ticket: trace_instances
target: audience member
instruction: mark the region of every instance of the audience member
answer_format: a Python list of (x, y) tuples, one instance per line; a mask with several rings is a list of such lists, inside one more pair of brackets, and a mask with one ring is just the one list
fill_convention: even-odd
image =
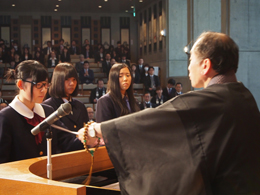
[(106, 73), (108, 79), (109, 76), (109, 72), (111, 68), (111, 61), (110, 63), (111, 57), (109, 53), (107, 53), (105, 59), (102, 64), (102, 68), (104, 73)]
[(60, 39), (59, 44), (59, 45), (56, 50), (57, 50), (56, 53), (57, 51), (57, 55), (61, 55), (63, 52), (64, 46), (65, 48), (64, 43), (64, 39)]
[(15, 63), (15, 69), (17, 65), (21, 62), (20, 58), (20, 54), (19, 53), (15, 53), (14, 59)]
[(43, 49), (44, 55), (50, 55), (51, 53), (52, 51), (53, 53), (54, 49), (52, 46), (52, 42), (51, 41), (47, 41), (47, 47), (46, 47)]
[(156, 95), (152, 97), (151, 101), (155, 106), (156, 107), (162, 105), (165, 101), (166, 103), (166, 98), (164, 97), (162, 93), (163, 91), (161, 87), (162, 86), (158, 86), (156, 89)]
[(115, 59), (113, 58), (111, 58), (110, 63), (111, 67), (115, 64), (117, 63)]
[(6, 107), (8, 106), (8, 102), (6, 100), (0, 99), (0, 111)]
[(116, 62), (119, 62), (121, 58), (117, 55), (116, 51), (114, 50), (112, 55), (110, 56), (115, 59)]
[(35, 60), (39, 62), (44, 65), (45, 64), (45, 60), (43, 55), (40, 55), (42, 54), (38, 51), (36, 51), (34, 59)]
[[(121, 58), (121, 43), (119, 40), (117, 43), (117, 47), (115, 49), (116, 54), (118, 58)], [(116, 57), (114, 56), (113, 56), (114, 58)]]
[(151, 95), (149, 91), (148, 91), (146, 92), (145, 92), (143, 97), (143, 101), (140, 105), (140, 110), (143, 110), (147, 108), (154, 108), (157, 106), (150, 101), (151, 99)]
[(175, 96), (180, 95), (182, 94), (182, 83), (178, 82), (177, 82), (175, 86), (176, 92), (175, 94), (177, 95)]
[(56, 56), (56, 53), (53, 51), (52, 50), (50, 58), (48, 60), (48, 68), (54, 68), (58, 63), (59, 62)]
[(163, 95), (166, 99), (167, 100), (171, 99), (171, 98), (175, 97), (176, 93), (176, 89), (174, 88), (175, 84), (175, 80), (171, 78), (171, 79), (168, 80), (167, 87), (166, 86), (163, 90)]
[(77, 72), (79, 73), (83, 68), (84, 64), (84, 59), (85, 61), (84, 56), (85, 55), (81, 54), (79, 56), (80, 61), (76, 63), (75, 67)]
[(90, 103), (97, 103), (98, 99), (102, 97), (102, 96), (106, 94), (107, 89), (104, 87), (104, 83), (103, 79), (98, 79), (97, 83), (97, 87), (91, 90), (90, 101)]
[(11, 46), (10, 50), (7, 55), (7, 62), (10, 62), (15, 60), (15, 55), (16, 53), (14, 48), (12, 47)]
[(72, 40), (71, 45), (71, 47), (69, 49), (69, 54), (72, 55), (79, 55), (80, 53), (79, 49), (76, 45), (76, 41), (74, 40)]
[(18, 46), (18, 42), (17, 41), (13, 41), (12, 43), (12, 47), (16, 50), (14, 51), (20, 55), (21, 53), (20, 47)]
[(154, 96), (155, 95), (156, 87), (160, 86), (160, 84), (159, 77), (155, 75), (154, 74), (154, 69), (151, 65), (148, 70), (149, 75), (144, 78), (144, 84), (145, 90), (150, 92), (151, 94), (151, 96)]
[(28, 60), (32, 60), (32, 56), (29, 51), (29, 47), (25, 47), (24, 46), (23, 51), (21, 58), (21, 61)]
[(140, 76), (140, 83), (144, 83), (143, 82), (145, 75), (144, 65), (144, 61), (141, 57), (138, 61), (138, 67), (137, 65), (136, 69), (138, 72)]
[(83, 69), (81, 69), (80, 73), (79, 71), (79, 76), (81, 84), (92, 84), (94, 80), (94, 74), (93, 69), (92, 71), (89, 67), (89, 63), (88, 61), (84, 61)]
[(70, 53), (68, 52), (68, 48), (67, 47), (63, 47), (63, 51), (61, 55), (60, 56), (60, 61), (63, 62), (71, 62)]
[(87, 59), (95, 57), (93, 55), (93, 51), (91, 49), (89, 44), (88, 44), (83, 48), (82, 53), (83, 53), (85, 58)]
[(13, 59), (10, 63), (10, 65), (9, 69), (15, 69), (15, 61)]
[(121, 57), (121, 62), (119, 63), (123, 63), (127, 65), (128, 65), (129, 69), (130, 67), (130, 61), (126, 59), (126, 55), (122, 54)]
[(136, 64), (132, 64), (131, 68), (131, 72), (133, 77), (133, 83), (140, 83), (140, 75), (138, 70), (137, 69)]
[(104, 48), (102, 46), (96, 54), (95, 61), (97, 63), (101, 62), (99, 63), (103, 63), (105, 56), (104, 52)]
[(95, 121), (94, 116), (94, 111), (92, 107), (89, 106), (87, 107), (86, 108), (88, 114), (89, 122), (94, 121)]
[[(82, 47), (82, 50), (83, 52), (87, 44), (88, 46), (89, 44), (89, 49), (93, 55), (94, 50), (93, 49), (93, 48), (88, 39), (85, 39)], [(84, 52), (83, 54), (85, 55)], [(88, 57), (91, 58), (93, 57)]]

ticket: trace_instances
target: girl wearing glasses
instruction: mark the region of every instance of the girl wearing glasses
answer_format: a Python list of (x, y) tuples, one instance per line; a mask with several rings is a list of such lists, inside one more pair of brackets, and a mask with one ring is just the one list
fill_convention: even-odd
[[(28, 60), (20, 63), (14, 71), (10, 71), (6, 74), (8, 79), (15, 79), (18, 90), (18, 94), (11, 103), (7, 107), (0, 111), (0, 163), (2, 163), (43, 156), (47, 155), (47, 143), (45, 133), (41, 132), (35, 136), (31, 134), (31, 129), (55, 111), (48, 105), (41, 105), (49, 86), (48, 77), (48, 73), (42, 64), (36, 61)], [(52, 153), (57, 153), (57, 151), (65, 151), (69, 149), (67, 143), (74, 142), (75, 137), (64, 136), (60, 135), (58, 130), (53, 132), (52, 147)], [(64, 126), (59, 120), (55, 123), (58, 125)], [(79, 146), (81, 141), (77, 140)]]
[[(65, 125), (69, 130), (76, 131), (83, 127), (83, 125), (89, 121), (88, 114), (84, 104), (81, 102), (72, 98), (78, 95), (78, 75), (76, 70), (71, 64), (67, 63), (59, 63), (55, 68), (53, 72), (52, 80), (52, 84), (49, 89), (50, 98), (44, 101), (44, 105), (45, 104), (52, 106), (54, 110), (58, 109), (60, 105), (66, 102), (70, 102), (72, 106), (72, 112), (67, 116), (60, 119)], [(83, 149), (83, 145), (80, 145), (80, 148), (74, 147), (72, 145), (72, 150)]]

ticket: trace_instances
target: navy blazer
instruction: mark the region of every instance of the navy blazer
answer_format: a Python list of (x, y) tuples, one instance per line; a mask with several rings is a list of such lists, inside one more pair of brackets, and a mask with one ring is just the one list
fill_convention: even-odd
[(176, 96), (176, 89), (174, 88), (172, 88), (170, 93), (169, 94), (166, 86), (163, 90), (163, 94), (162, 92), (163, 95), (166, 99), (166, 101)]
[(120, 107), (113, 102), (108, 93), (101, 97), (97, 102), (96, 118), (96, 122), (98, 123), (112, 119), (119, 117), (120, 117), (121, 113), (121, 111)]
[[(145, 77), (144, 82), (145, 90), (148, 91), (149, 91), (149, 89), (151, 86), (151, 80), (150, 75), (149, 75)], [(159, 77), (155, 75), (152, 77), (154, 77), (155, 87), (161, 86), (160, 85)]]
[(71, 62), (70, 54), (69, 51), (66, 53), (66, 58), (64, 52), (62, 52), (62, 55), (61, 53), (60, 58), (61, 62)]
[(84, 71), (84, 67), (79, 73), (79, 77), (81, 84), (86, 83), (86, 84), (93, 83), (94, 79), (94, 74), (93, 70), (89, 69), (88, 70), (88, 76), (84, 76), (85, 72)]
[[(34, 126), (27, 123), (25, 118), (13, 109), (13, 108), (9, 106), (0, 111), (0, 163), (2, 163), (20, 160), (38, 157), (47, 155), (47, 143), (45, 134), (42, 138), (42, 142), (37, 145), (35, 140), (35, 136), (31, 132)], [(77, 136), (68, 133), (64, 134), (54, 128), (51, 128), (53, 133), (52, 144), (52, 154), (60, 152), (65, 152), (70, 151), (70, 147), (75, 143), (78, 145), (82, 145), (80, 141), (75, 137)], [(47, 117), (54, 112), (53, 108), (47, 105), (42, 105), (45, 112), (45, 116)], [(59, 120), (55, 122), (56, 125), (65, 127)]]

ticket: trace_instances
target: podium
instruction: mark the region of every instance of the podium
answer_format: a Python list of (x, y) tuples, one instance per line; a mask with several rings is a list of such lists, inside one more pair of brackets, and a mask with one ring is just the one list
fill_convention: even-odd
[[(90, 154), (83, 150), (82, 150), (54, 155), (52, 157), (52, 170), (53, 180), (47, 179), (47, 173), (46, 169), (47, 157), (42, 157), (18, 161), (8, 163), (0, 164), (0, 194), (9, 195), (13, 194), (30, 195), (67, 195), (105, 194), (109, 195), (120, 194), (120, 191), (115, 189), (104, 188), (96, 186), (68, 183), (63, 181), (65, 180), (89, 174), (89, 172), (91, 161)], [(105, 146), (98, 149), (95, 153), (94, 160), (93, 173), (104, 172), (114, 169), (106, 150)]]

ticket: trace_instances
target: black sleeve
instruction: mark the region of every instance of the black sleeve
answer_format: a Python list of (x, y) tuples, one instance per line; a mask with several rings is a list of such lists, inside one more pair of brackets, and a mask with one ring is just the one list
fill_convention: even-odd
[(98, 123), (112, 119), (116, 117), (116, 113), (112, 100), (107, 96), (103, 97), (99, 99), (97, 103), (96, 118), (96, 122), (98, 122)]

